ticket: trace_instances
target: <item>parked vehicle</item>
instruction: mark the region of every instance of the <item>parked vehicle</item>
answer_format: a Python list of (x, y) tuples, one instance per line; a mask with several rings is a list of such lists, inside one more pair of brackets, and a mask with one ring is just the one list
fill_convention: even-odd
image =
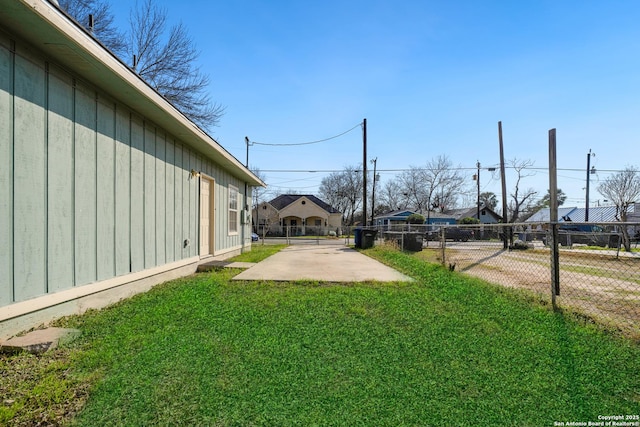
[[(473, 230), (463, 228), (455, 227), (445, 227), (445, 239), (450, 240), (466, 242), (470, 239), (473, 239), (474, 235)], [(433, 230), (426, 233), (426, 240), (440, 240), (441, 236), (441, 230)]]
[(256, 242), (259, 241), (259, 237), (258, 234), (254, 233), (252, 233), (251, 236), (251, 240), (252, 242)]
[(559, 232), (572, 232), (595, 233), (601, 233), (605, 231), (604, 228), (598, 225), (590, 224), (569, 224), (565, 223), (559, 226)]
[[(590, 246), (609, 247), (618, 247), (620, 243), (620, 234), (616, 232), (608, 232), (602, 227), (598, 225), (588, 224), (562, 224), (558, 230), (558, 243), (562, 246), (571, 246), (577, 244)], [(543, 238), (544, 245), (547, 245), (547, 237)]]

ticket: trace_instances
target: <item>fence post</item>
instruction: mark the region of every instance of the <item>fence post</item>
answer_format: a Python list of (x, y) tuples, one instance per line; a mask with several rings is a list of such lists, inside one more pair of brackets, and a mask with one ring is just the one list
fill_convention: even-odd
[(446, 240), (445, 233), (445, 227), (440, 227), (439, 234), (440, 232), (441, 249), (441, 253), (442, 265), (444, 266), (446, 265), (445, 256), (445, 244)]
[(552, 276), (551, 289), (552, 304), (555, 309), (556, 307), (556, 299), (555, 297), (560, 295), (560, 279), (559, 274), (560, 270), (559, 261), (558, 234), (558, 223), (554, 221), (550, 223), (551, 233), (550, 237), (551, 249), (550, 247), (551, 255), (551, 272)]
[(553, 309), (556, 309), (556, 296), (560, 294), (559, 263), (558, 234), (558, 220), (557, 177), (556, 150), (556, 128), (549, 130), (549, 182), (550, 204), (550, 228), (551, 233), (550, 237), (551, 245), (551, 296)]

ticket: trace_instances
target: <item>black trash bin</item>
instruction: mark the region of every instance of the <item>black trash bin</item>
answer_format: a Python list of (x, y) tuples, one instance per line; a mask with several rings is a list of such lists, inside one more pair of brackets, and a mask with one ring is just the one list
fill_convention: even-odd
[(361, 232), (361, 244), (362, 245), (358, 246), (356, 242), (356, 247), (361, 247), (359, 248), (366, 249), (370, 248), (374, 246), (375, 239), (377, 234), (377, 230), (371, 229), (362, 229)]
[(419, 232), (405, 232), (403, 238), (403, 250), (411, 251), (415, 252), (422, 251), (423, 247), (423, 233)]
[(572, 246), (572, 242), (571, 235), (567, 233), (558, 233), (558, 243), (562, 246)]
[(609, 236), (608, 243), (608, 247), (611, 248), (616, 248), (616, 249), (620, 247), (620, 243), (621, 239), (620, 240), (620, 235), (616, 234), (612, 234)]
[(356, 248), (361, 248), (362, 244), (362, 229), (360, 228), (356, 228), (354, 231), (354, 243)]

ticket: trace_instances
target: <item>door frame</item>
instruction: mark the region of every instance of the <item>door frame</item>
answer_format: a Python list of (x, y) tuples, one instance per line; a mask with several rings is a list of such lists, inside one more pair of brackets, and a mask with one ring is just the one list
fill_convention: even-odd
[(199, 222), (199, 227), (198, 234), (200, 244), (203, 233), (203, 228), (200, 222), (202, 217), (202, 195), (201, 191), (202, 185), (202, 181), (205, 180), (209, 183), (209, 195), (208, 199), (209, 209), (209, 248), (208, 253), (202, 253), (202, 246), (199, 244), (198, 250), (200, 258), (211, 256), (215, 255), (215, 203), (214, 205), (215, 197), (215, 179), (205, 174), (201, 173), (200, 178), (198, 195), (199, 205), (199, 216), (198, 214)]

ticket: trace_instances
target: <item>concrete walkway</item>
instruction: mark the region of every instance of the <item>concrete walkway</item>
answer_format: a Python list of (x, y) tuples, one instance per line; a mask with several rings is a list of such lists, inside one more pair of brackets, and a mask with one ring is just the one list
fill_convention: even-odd
[(409, 277), (391, 268), (350, 248), (340, 245), (292, 245), (258, 263), (234, 277), (233, 280), (265, 280), (282, 281), (309, 280), (327, 282), (355, 282), (374, 281), (383, 282), (414, 281)]

